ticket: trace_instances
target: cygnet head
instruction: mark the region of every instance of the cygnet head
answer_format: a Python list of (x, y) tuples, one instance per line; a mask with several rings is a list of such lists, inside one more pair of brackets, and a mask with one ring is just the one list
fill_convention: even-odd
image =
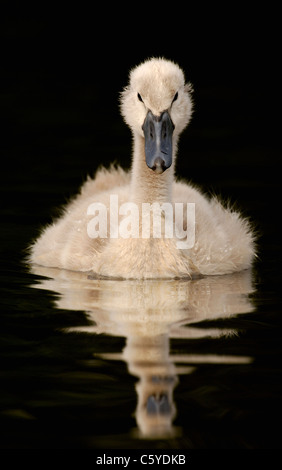
[(192, 88), (190, 84), (185, 84), (185, 78), (182, 70), (175, 63), (161, 58), (159, 59), (153, 58), (134, 68), (130, 73), (129, 85), (125, 87), (121, 95), (121, 111), (125, 121), (131, 129), (134, 136), (139, 136), (145, 139), (145, 153), (147, 166), (157, 173), (161, 173), (171, 166), (173, 159), (174, 151), (179, 135), (189, 122), (192, 112), (192, 103), (191, 96)]

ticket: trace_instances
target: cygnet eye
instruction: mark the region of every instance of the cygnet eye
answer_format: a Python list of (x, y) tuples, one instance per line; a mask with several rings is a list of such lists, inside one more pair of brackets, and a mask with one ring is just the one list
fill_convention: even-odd
[(140, 102), (143, 102), (142, 98), (139, 92), (137, 95)]
[(172, 103), (177, 100), (178, 96), (178, 92), (176, 92), (172, 101)]

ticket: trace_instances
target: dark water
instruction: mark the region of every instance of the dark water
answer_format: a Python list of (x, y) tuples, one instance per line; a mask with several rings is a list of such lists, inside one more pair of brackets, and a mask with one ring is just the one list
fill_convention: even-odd
[[(50, 54), (47, 30), (30, 21), (28, 34), (22, 25), (15, 34), (12, 21), (7, 36), (15, 55), (12, 67), (7, 67), (2, 74), (6, 84), (2, 97), (3, 121), (5, 128), (2, 144), (5, 162), (1, 174), (1, 380), (0, 407), (1, 431), (0, 448), (8, 449), (281, 449), (280, 427), (282, 415), (281, 248), (278, 219), (280, 215), (279, 201), (280, 187), (278, 127), (273, 111), (276, 95), (272, 71), (268, 63), (268, 93), (256, 80), (259, 64), (247, 54), (236, 60), (245, 69), (244, 81), (238, 67), (234, 71), (230, 61), (212, 74), (207, 72), (212, 61), (207, 49), (202, 62), (179, 55), (174, 58), (190, 71), (194, 80), (196, 109), (193, 122), (180, 141), (177, 172), (206, 189), (231, 199), (254, 223), (258, 232), (258, 257), (252, 270), (234, 275), (187, 281), (151, 281), (143, 282), (94, 280), (83, 274), (29, 267), (24, 261), (25, 249), (41, 227), (57, 215), (57, 208), (75, 192), (87, 174), (95, 171), (99, 164), (115, 160), (128, 167), (130, 163), (131, 138), (118, 113), (117, 94), (126, 83), (128, 68), (155, 51), (141, 52), (121, 58), (107, 82), (107, 92), (101, 92), (105, 79), (76, 50), (74, 59), (70, 52), (60, 61), (61, 56)], [(41, 40), (41, 56), (27, 48), (35, 37)], [(107, 78), (110, 72), (108, 63), (103, 63)], [(222, 56), (212, 57), (219, 66)], [(167, 55), (173, 58), (171, 47)]]

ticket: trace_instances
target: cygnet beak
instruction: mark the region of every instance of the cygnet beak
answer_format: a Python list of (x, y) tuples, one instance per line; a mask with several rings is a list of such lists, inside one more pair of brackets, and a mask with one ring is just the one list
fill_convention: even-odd
[(170, 406), (168, 397), (165, 393), (159, 396), (152, 395), (148, 397), (147, 404), (146, 408), (149, 415), (165, 415), (170, 414), (171, 410), (171, 406)]
[(149, 110), (142, 127), (145, 139), (145, 148), (146, 162), (148, 167), (158, 173), (162, 173), (172, 165), (172, 138), (174, 127), (175, 127), (168, 112), (164, 111), (160, 116), (156, 116)]

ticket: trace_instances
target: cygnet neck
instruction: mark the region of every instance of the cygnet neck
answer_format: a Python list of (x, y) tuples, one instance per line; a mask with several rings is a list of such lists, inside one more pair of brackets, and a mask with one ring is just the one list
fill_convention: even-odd
[(173, 157), (173, 162), (170, 168), (169, 168), (162, 173), (158, 174), (148, 167), (146, 163), (145, 152), (145, 139), (139, 135), (134, 135), (133, 161), (132, 168), (131, 191), (131, 196), (132, 202), (139, 204), (144, 203), (152, 203), (157, 202), (161, 204), (165, 202), (171, 202), (172, 198), (172, 187), (174, 176), (174, 154)]

